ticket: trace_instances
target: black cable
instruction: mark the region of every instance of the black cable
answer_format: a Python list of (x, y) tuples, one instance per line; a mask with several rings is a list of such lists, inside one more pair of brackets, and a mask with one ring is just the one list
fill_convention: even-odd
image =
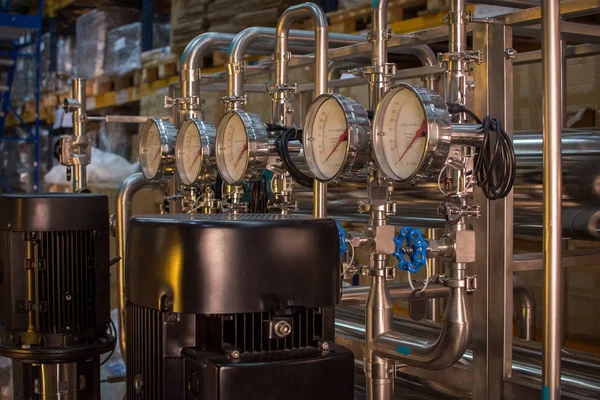
[(482, 124), (482, 122), (477, 116), (477, 115), (467, 108), (462, 104), (458, 103), (447, 103), (447, 106), (449, 114), (453, 115), (454, 114), (464, 113), (466, 114), (473, 119), (476, 123), (481, 124)]
[(289, 128), (282, 125), (270, 123), (267, 123), (265, 124), (267, 131), (271, 132), (280, 131), (284, 131), (288, 129), (290, 129)]
[[(117, 345), (115, 341), (115, 344), (109, 354), (106, 358), (106, 359), (102, 361), (100, 365), (102, 366), (103, 365), (111, 358), (114, 353), (116, 345)], [(111, 336), (114, 336), (116, 338), (117, 334), (116, 336), (117, 330), (111, 318), (110, 325), (110, 333), (113, 334), (113, 333), (115, 334)]]
[(260, 180), (252, 183), (250, 187), (250, 198), (249, 211), (252, 213), (268, 213), (268, 194), (267, 181), (265, 175), (263, 175)]
[(504, 129), (499, 119), (487, 115), (482, 122), (477, 115), (460, 103), (447, 103), (448, 110), (450, 114), (454, 114), (465, 113), (477, 123), (482, 125), (484, 135), (481, 146), (480, 145), (474, 159), (475, 164), (473, 172), (478, 186), (481, 187), (484, 194), (488, 199), (493, 200), (504, 198), (509, 194), (512, 189), (516, 176), (516, 160), (512, 141)]
[(295, 128), (289, 128), (278, 137), (275, 143), (277, 151), (286, 169), (294, 181), (303, 186), (308, 187), (313, 187), (313, 179), (302, 172), (298, 168), (294, 163), (289, 152), (288, 145), (290, 140), (298, 140), (298, 136), (302, 137), (301, 133), (302, 131)]
[(516, 160), (512, 140), (502, 127), (500, 120), (494, 117), (486, 116), (482, 124), (483, 126), (484, 135), (482, 143), (475, 157), (474, 175), (478, 186), (481, 187), (486, 197), (491, 200), (501, 199), (507, 196), (512, 189), (516, 176)]

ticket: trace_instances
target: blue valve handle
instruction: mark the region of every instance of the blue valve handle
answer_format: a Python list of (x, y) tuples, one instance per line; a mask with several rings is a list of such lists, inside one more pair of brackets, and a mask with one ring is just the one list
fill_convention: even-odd
[[(399, 261), (398, 268), (401, 270), (407, 270), (412, 273), (416, 273), (426, 264), (427, 254), (427, 241), (423, 238), (419, 229), (413, 228), (407, 226), (402, 228), (397, 236), (393, 239), (396, 244), (396, 250), (393, 254)], [(405, 246), (411, 249), (413, 251), (408, 254), (403, 250)], [(408, 260), (404, 257), (408, 255)]]
[(338, 231), (340, 243), (340, 260), (343, 257), (347, 249), (346, 236), (346, 232), (338, 221), (336, 221), (337, 227), (338, 227)]

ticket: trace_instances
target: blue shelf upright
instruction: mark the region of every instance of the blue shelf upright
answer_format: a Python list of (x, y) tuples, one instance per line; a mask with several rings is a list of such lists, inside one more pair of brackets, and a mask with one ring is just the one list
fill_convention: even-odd
[[(43, 14), (43, 0), (38, 0), (37, 15), (30, 15), (18, 14), (10, 12), (10, 0), (0, 5), (0, 68), (5, 71), (0, 80), (0, 141), (15, 141), (32, 143), (34, 147), (33, 178), (32, 191), (37, 192), (39, 188), (40, 134), (40, 122), (39, 118), (40, 112), (41, 74), (41, 53)], [(31, 124), (26, 122), (17, 108), (11, 102), (11, 93), (17, 67), (17, 60), (22, 57), (31, 57), (35, 59), (35, 121)], [(27, 137), (18, 137), (6, 135), (6, 121), (10, 113), (14, 115), (23, 129), (27, 132)], [(12, 191), (8, 183), (0, 177), (0, 191), (8, 192)], [(33, 44), (34, 52), (25, 52), (24, 48), (31, 47)]]

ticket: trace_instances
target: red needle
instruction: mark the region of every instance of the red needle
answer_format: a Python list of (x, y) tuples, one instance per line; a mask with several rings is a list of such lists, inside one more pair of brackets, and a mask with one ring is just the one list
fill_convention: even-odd
[(347, 141), (348, 137), (348, 135), (347, 128), (340, 136), (335, 146), (331, 152), (325, 160), (326, 163), (328, 160), (333, 154), (337, 149), (342, 142)]
[(426, 120), (423, 120), (422, 124), (416, 132), (415, 135), (405, 150), (400, 157), (401, 158), (397, 161), (400, 162), (404, 156), (417, 139), (425, 136), (424, 134), (426, 130)]
[(248, 145), (249, 144), (245, 143), (241, 150), (241, 151), (237, 160), (235, 164), (234, 163), (234, 168), (235, 168), (241, 159), (241, 158), (245, 151), (247, 151)]
[(197, 162), (201, 154), (201, 149), (199, 149), (197, 155), (194, 160), (192, 164), (192, 166)]

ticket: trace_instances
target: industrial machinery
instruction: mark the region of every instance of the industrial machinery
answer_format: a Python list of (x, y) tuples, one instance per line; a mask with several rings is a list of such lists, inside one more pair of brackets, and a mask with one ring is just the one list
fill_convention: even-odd
[(350, 399), (353, 395), (354, 355), (334, 341), (334, 307), (339, 301), (340, 276), (339, 272), (340, 244), (337, 225), (332, 221), (301, 217), (248, 214), (136, 216), (130, 222), (128, 245), (127, 298), (127, 394), (129, 399), (241, 399)]
[(0, 276), (0, 324), (2, 324), (0, 354), (13, 360), (13, 398), (21, 400), (36, 399), (98, 399), (100, 395), (100, 356), (114, 348), (116, 342), (114, 334), (108, 334), (110, 321), (109, 296), (109, 237), (108, 200), (106, 196), (89, 194), (41, 194), (37, 195), (0, 195)]
[[(329, 34), (324, 12), (312, 2), (293, 6), (283, 13), (275, 29), (253, 27), (234, 35), (211, 32), (195, 37), (183, 54), (180, 82), (172, 85), (165, 103), (172, 111), (170, 122), (153, 118), (144, 124), (140, 146), (142, 172), (124, 181), (117, 200), (121, 350), (126, 355), (128, 395), (132, 398), (270, 398), (351, 398), (348, 351), (333, 343), (332, 320), (339, 339), (365, 343), (356, 349), (354, 368), (368, 400), (392, 400), (404, 386), (481, 399), (557, 397), (598, 398), (600, 389), (598, 358), (561, 348), (560, 265), (599, 261), (598, 253), (561, 257), (562, 237), (599, 239), (596, 176), (583, 172), (595, 167), (598, 132), (561, 131), (557, 44), (559, 6), (548, 0), (540, 7), (484, 19), (473, 18), (462, 0), (451, 0), (445, 26), (404, 35), (393, 35), (387, 24), (387, 0), (373, 2), (371, 32), (365, 37)], [(546, 68), (545, 132), (512, 132), (512, 65), (542, 59)], [(513, 338), (513, 295), (520, 303), (522, 338), (535, 338), (532, 292), (512, 272), (543, 267), (547, 273), (545, 347)], [(263, 85), (245, 84), (244, 79), (273, 67), (276, 81), (266, 87), (271, 99), (270, 122), (261, 121), (245, 92), (266, 92)], [(165, 192), (162, 215), (131, 217), (131, 196), (149, 184)], [(543, 234), (546, 245), (544, 255), (521, 257), (513, 254), (513, 234)], [(208, 121), (202, 113), (202, 91), (225, 91), (226, 112), (219, 121)], [(199, 61), (206, 52), (226, 49), (229, 56), (226, 75), (202, 76)], [(518, 54), (512, 47), (512, 35), (539, 36), (538, 22), (544, 26), (544, 59), (538, 53)], [(586, 0), (571, 0), (560, 6), (565, 18), (594, 13), (598, 6)], [(404, 70), (387, 60), (390, 54), (414, 55), (423, 66)], [(314, 82), (290, 83), (290, 68), (314, 66)], [(336, 92), (339, 88), (367, 84), (366, 104)], [(563, 21), (565, 38), (583, 40), (592, 32)], [(272, 54), (272, 58), (255, 68), (245, 64), (244, 55), (250, 53)], [(369, 285), (340, 289), (339, 280), (359, 276), (367, 277)], [(393, 315), (392, 301), (408, 301), (410, 320)], [(293, 31), (290, 27), (299, 18), (311, 18), (315, 32)], [(598, 48), (585, 46), (565, 50), (572, 56), (596, 54)], [(312, 319), (311, 335), (296, 336), (296, 328)], [(436, 56), (428, 45), (448, 41), (448, 50)], [(310, 369), (327, 365), (329, 384)], [(349, 79), (331, 79), (339, 69), (356, 76)], [(279, 384), (305, 388), (283, 394)], [(292, 339), (275, 339), (283, 326)], [(308, 93), (314, 99), (306, 111), (302, 97)], [(407, 274), (407, 284), (396, 282), (400, 271)], [(404, 81), (424, 77), (423, 85)]]

